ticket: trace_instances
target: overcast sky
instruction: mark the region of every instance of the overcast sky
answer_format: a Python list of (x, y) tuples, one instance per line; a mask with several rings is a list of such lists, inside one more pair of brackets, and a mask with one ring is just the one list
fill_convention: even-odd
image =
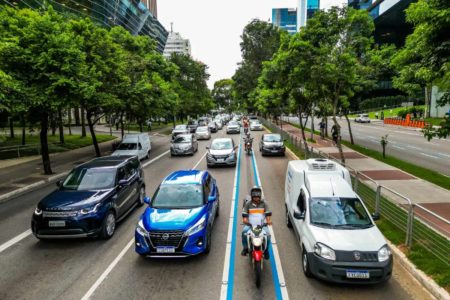
[[(255, 18), (268, 21), (271, 17), (272, 8), (297, 7), (297, 0), (180, 0), (158, 0), (158, 18), (165, 28), (170, 32), (170, 22), (174, 22), (174, 31), (179, 32), (183, 38), (190, 39), (192, 51), (192, 55), (195, 59), (203, 62), (209, 66), (210, 79), (208, 84), (211, 89), (215, 81), (233, 76), (238, 64), (241, 60), (240, 45), (240, 37), (246, 24)], [(334, 5), (342, 5), (345, 0), (321, 0), (321, 8), (328, 8)]]

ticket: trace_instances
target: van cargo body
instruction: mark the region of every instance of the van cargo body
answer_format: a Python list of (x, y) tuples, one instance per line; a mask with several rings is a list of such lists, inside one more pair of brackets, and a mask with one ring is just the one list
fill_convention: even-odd
[(149, 135), (146, 133), (138, 133), (134, 134), (128, 134), (124, 135), (121, 143), (118, 147), (112, 154), (112, 156), (126, 156), (130, 155), (133, 156), (137, 156), (140, 160), (148, 158), (149, 154), (151, 150), (151, 143)]

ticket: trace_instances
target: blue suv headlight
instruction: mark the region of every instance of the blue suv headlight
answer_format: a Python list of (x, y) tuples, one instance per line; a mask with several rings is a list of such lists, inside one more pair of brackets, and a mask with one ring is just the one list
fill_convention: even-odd
[(203, 216), (198, 222), (186, 231), (185, 235), (190, 236), (194, 234), (199, 232), (205, 228), (206, 222), (206, 218)]
[(83, 208), (79, 211), (81, 215), (84, 215), (97, 212), (98, 208), (99, 208), (101, 203), (99, 203), (92, 207), (84, 208)]
[(140, 220), (137, 225), (136, 228), (136, 232), (141, 235), (143, 236), (147, 236), (148, 234), (147, 230), (144, 227), (143, 222), (144, 221)]

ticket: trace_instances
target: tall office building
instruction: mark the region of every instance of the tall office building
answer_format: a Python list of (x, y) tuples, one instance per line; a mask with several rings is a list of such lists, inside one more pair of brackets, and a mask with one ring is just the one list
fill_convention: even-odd
[(53, 6), (56, 10), (77, 15), (88, 16), (95, 22), (101, 25), (108, 27), (119, 25), (123, 27), (134, 35), (145, 35), (149, 36), (155, 40), (157, 45), (157, 50), (162, 54), (167, 39), (168, 33), (156, 17), (156, 0), (132, 0), (57, 0), (26, 0), (4, 1), (2, 2), (12, 5), (17, 5), (21, 7), (27, 7), (35, 9), (43, 7), (48, 3)]
[(191, 55), (191, 48), (189, 39), (183, 39), (179, 33), (175, 32), (173, 32), (173, 28), (171, 28), (171, 32), (169, 34), (165, 47), (163, 54), (164, 57), (168, 58), (174, 53), (187, 55)]
[(306, 26), (307, 20), (307, 19), (311, 18), (316, 11), (320, 9), (320, 0), (299, 0), (298, 2), (297, 15), (297, 26), (302, 27)]
[(276, 8), (272, 9), (272, 24), (280, 28), (284, 29), (290, 34), (295, 34), (297, 31), (297, 9), (293, 8)]

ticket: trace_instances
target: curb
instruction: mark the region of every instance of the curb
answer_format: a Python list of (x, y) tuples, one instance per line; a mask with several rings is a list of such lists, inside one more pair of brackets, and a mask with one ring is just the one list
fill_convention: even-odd
[(2, 195), (0, 197), (0, 204), (3, 203), (7, 202), (13, 199), (18, 196), (30, 191), (35, 190), (43, 186), (56, 181), (66, 176), (69, 172), (66, 171), (57, 175), (52, 176), (48, 178), (34, 183), (27, 186), (10, 192)]
[(421, 285), (431, 294), (438, 300), (449, 300), (450, 296), (448, 292), (437, 284), (433, 279), (428, 276), (422, 271), (416, 268), (416, 266), (411, 262), (409, 260), (403, 252), (389, 241), (387, 241), (392, 253), (397, 261), (417, 280), (418, 280)]
[[(431, 294), (438, 300), (450, 300), (450, 296), (448, 292), (437, 284), (433, 279), (428, 276), (422, 271), (416, 268), (416, 266), (411, 262), (409, 260), (403, 252), (402, 252), (394, 245), (388, 240), (386, 240), (391, 250), (396, 259), (417, 281)], [(286, 147), (288, 154), (293, 158), (299, 160), (299, 157), (292, 151)]]

